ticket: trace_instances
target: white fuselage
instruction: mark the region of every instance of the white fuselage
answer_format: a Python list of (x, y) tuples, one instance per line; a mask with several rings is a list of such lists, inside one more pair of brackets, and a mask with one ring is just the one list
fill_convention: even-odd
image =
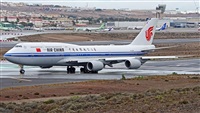
[[(20, 68), (20, 74), (24, 74), (23, 65), (35, 66), (39, 66), (42, 68), (49, 68), (53, 66), (67, 66), (67, 73), (75, 73), (75, 69), (74, 66), (81, 66), (80, 72), (87, 73), (96, 73), (104, 68), (106, 65), (111, 67), (115, 64), (124, 62), (124, 65), (129, 69), (137, 69), (148, 60), (156, 57), (144, 57), (143, 55), (151, 51), (155, 50), (155, 46), (152, 44), (155, 32), (155, 30), (158, 19), (152, 18), (143, 28), (140, 32), (130, 44), (126, 45), (112, 45), (90, 46), (80, 46), (71, 44), (61, 43), (49, 43), (45, 42), (37, 43), (20, 43), (3, 55), (7, 60), (16, 64), (19, 64)], [(102, 28), (103, 24), (102, 26), (99, 28)]]
[(71, 44), (61, 43), (19, 43), (5, 54), (4, 56), (7, 60), (16, 64), (26, 65), (35, 66), (51, 66), (68, 65), (70, 64), (65, 62), (69, 62), (85, 60), (83, 61), (89, 61), (93, 59), (101, 59), (115, 57), (123, 57), (138, 56), (146, 54), (146, 52), (142, 52), (141, 50), (153, 49), (156, 47), (153, 45), (136, 45), (138, 46), (130, 45), (112, 45), (92, 46), (80, 46)]
[(93, 27), (79, 27), (75, 29), (77, 30), (75, 31), (92, 31), (99, 30), (99, 28)]

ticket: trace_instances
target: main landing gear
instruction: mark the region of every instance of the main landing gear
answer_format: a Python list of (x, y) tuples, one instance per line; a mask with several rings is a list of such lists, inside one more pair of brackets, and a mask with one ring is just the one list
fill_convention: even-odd
[(73, 66), (68, 66), (67, 69), (67, 73), (75, 73), (75, 69), (76, 70)]
[(80, 68), (80, 72), (83, 73), (98, 73), (98, 71), (89, 71), (85, 66), (84, 68)]
[(24, 74), (25, 72), (24, 68), (23, 70), (23, 65), (19, 65), (20, 67), (20, 72), (19, 70), (20, 74)]
[[(81, 68), (80, 69), (80, 73), (94, 73), (94, 74), (99, 72), (97, 71), (90, 71), (85, 67)], [(68, 66), (67, 69), (67, 73), (70, 74), (74, 74), (76, 70), (73, 66)]]

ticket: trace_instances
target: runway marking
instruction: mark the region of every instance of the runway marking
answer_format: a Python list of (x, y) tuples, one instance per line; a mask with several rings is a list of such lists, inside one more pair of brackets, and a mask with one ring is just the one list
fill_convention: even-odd
[(25, 79), (21, 78), (10, 78), (15, 80), (24, 81), (31, 82), (32, 80)]

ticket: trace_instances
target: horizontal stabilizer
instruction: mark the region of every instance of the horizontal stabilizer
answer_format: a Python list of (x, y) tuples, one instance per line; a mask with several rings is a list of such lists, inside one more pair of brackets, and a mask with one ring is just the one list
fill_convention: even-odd
[(140, 59), (148, 60), (159, 59), (175, 59), (179, 57), (177, 56), (144, 56)]
[(179, 46), (168, 46), (166, 47), (161, 47), (150, 49), (140, 50), (143, 52), (149, 52), (154, 50), (167, 49), (177, 47)]

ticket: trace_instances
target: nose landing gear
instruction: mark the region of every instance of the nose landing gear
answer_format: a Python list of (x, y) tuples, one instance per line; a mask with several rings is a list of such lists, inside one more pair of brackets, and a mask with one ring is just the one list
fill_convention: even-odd
[(20, 67), (20, 72), (19, 70), (20, 74), (24, 74), (25, 72), (24, 68), (23, 70), (23, 65), (19, 65)]

